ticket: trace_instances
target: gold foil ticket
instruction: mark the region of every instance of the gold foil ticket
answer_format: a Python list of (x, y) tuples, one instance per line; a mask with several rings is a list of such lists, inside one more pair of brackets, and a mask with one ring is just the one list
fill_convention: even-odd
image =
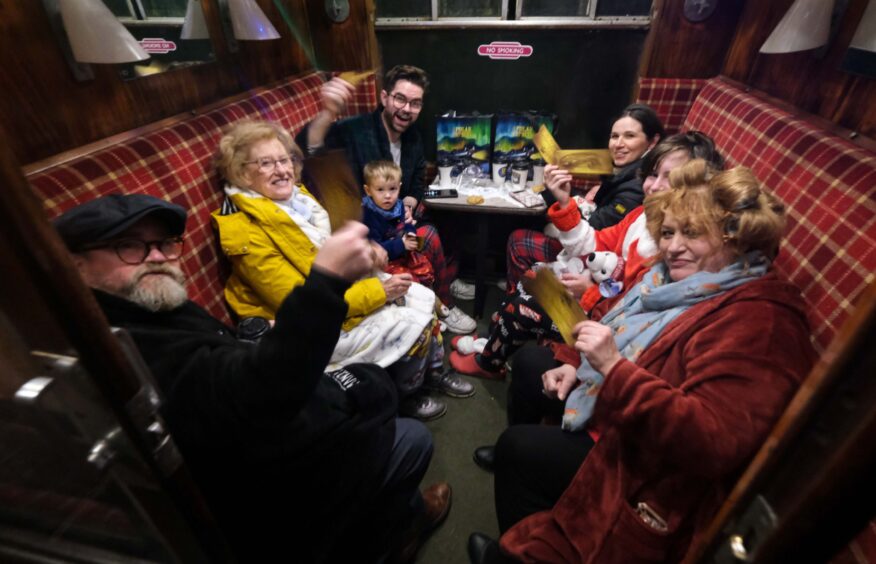
[(594, 175), (611, 174), (613, 170), (613, 165), (608, 149), (585, 149), (565, 150), (561, 149), (548, 129), (543, 124), (533, 138), (534, 143), (546, 162), (567, 170), (574, 175)]
[(544, 268), (537, 271), (535, 278), (524, 278), (523, 285), (526, 292), (533, 296), (557, 327), (565, 342), (570, 346), (574, 344), (573, 329), (577, 323), (589, 319), (578, 302), (569, 293), (550, 268)]
[(308, 172), (309, 180), (308, 187), (314, 190), (318, 199), (328, 213), (333, 232), (349, 221), (360, 221), (362, 216), (362, 209), (360, 189), (346, 158), (343, 150), (336, 149), (318, 153), (305, 159), (304, 168)]
[(371, 69), (366, 71), (348, 71), (340, 73), (338, 77), (344, 80), (349, 83), (355, 87), (372, 74), (374, 73)]

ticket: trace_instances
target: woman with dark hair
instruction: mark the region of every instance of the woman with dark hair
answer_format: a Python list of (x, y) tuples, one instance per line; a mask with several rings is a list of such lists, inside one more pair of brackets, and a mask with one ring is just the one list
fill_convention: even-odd
[[(665, 137), (663, 125), (653, 109), (644, 104), (633, 104), (626, 107), (612, 125), (608, 146), (614, 166), (614, 173), (603, 178), (591, 202), (581, 199), (580, 215), (595, 229), (603, 229), (618, 223), (628, 212), (641, 205), (643, 200), (642, 181), (639, 172), (643, 157)], [(549, 262), (554, 260), (563, 247), (557, 239), (537, 231), (527, 230), (515, 230), (507, 241), (507, 291), (512, 294), (517, 291), (517, 285), (523, 273), (536, 262)], [(545, 186), (550, 189), (545, 195), (548, 205), (552, 204), (557, 190), (570, 193), (572, 176), (568, 171), (549, 164), (545, 169)]]

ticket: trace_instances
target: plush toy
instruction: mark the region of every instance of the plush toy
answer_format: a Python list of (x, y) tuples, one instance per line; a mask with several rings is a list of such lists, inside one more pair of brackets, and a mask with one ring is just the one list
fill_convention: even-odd
[(619, 295), (623, 289), (623, 279), (625, 262), (623, 258), (612, 252), (604, 251), (590, 253), (585, 261), (585, 265), (589, 271), (594, 282), (598, 285), (600, 294), (604, 297), (609, 298)]

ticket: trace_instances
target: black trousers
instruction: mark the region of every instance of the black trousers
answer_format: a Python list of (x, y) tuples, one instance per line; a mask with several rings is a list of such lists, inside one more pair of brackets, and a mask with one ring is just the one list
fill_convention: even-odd
[(538, 424), (544, 416), (562, 415), (563, 403), (543, 396), (541, 374), (559, 364), (553, 358), (550, 350), (539, 347), (522, 349), (514, 359), (508, 415), (511, 426), (503, 432), (496, 444), (495, 463), (495, 505), (500, 529), (503, 533), (520, 520), (534, 513), (552, 508), (569, 484), (594, 443), (587, 433), (566, 433), (556, 426), (547, 426)]

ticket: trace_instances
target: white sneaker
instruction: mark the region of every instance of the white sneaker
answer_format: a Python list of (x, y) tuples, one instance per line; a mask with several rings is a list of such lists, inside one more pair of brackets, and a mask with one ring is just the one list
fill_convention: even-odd
[(475, 296), (475, 291), (476, 289), (474, 284), (467, 283), (460, 279), (456, 279), (451, 283), (450, 288), (451, 294), (456, 298), (462, 300), (473, 300)]
[(453, 307), (442, 321), (446, 324), (448, 330), (454, 333), (461, 334), (468, 334), (474, 332), (477, 328), (477, 324), (475, 320), (464, 312), (458, 307)]

